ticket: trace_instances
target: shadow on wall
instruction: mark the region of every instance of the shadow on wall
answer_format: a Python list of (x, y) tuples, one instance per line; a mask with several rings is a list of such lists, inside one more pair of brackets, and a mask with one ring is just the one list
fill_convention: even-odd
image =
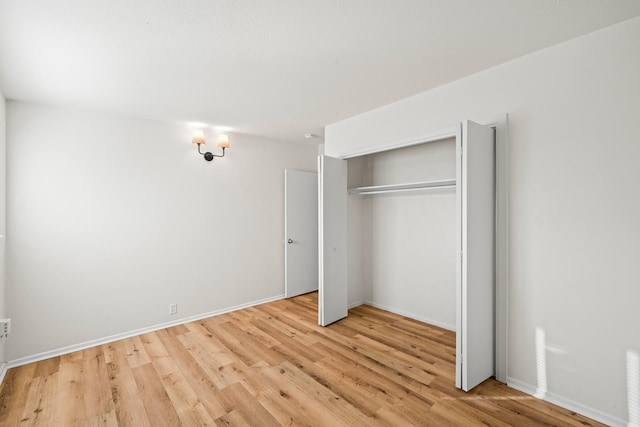
[(638, 352), (634, 350), (628, 350), (626, 355), (627, 369), (627, 383), (628, 405), (628, 427), (640, 427), (640, 356)]

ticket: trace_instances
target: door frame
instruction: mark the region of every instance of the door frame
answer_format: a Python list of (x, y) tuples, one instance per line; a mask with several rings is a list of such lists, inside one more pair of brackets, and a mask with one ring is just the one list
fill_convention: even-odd
[[(495, 129), (495, 183), (495, 210), (496, 214), (495, 235), (495, 375), (498, 381), (507, 383), (508, 356), (507, 349), (508, 333), (508, 244), (508, 113), (497, 117), (472, 121)], [(411, 138), (391, 142), (382, 147), (349, 153), (338, 158), (345, 159), (383, 152), (457, 137), (460, 124), (458, 123), (454, 125)], [(456, 309), (457, 317), (461, 308), (456, 303)]]

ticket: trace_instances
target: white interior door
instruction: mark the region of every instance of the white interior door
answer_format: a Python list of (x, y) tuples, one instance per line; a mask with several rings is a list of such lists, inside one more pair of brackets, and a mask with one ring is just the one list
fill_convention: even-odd
[(495, 261), (495, 140), (493, 128), (466, 121), (461, 124), (461, 133), (457, 139), (457, 184), (459, 232), (459, 255), (457, 269), (457, 297), (458, 301), (456, 386), (468, 391), (494, 374), (495, 368), (494, 325), (495, 313)]
[(325, 156), (318, 156), (318, 202), (319, 224), (318, 244), (319, 266), (318, 321), (321, 326), (326, 326), (347, 316), (348, 309), (347, 280), (347, 161)]
[(291, 170), (285, 170), (285, 297), (291, 297), (318, 290), (318, 180), (317, 173)]

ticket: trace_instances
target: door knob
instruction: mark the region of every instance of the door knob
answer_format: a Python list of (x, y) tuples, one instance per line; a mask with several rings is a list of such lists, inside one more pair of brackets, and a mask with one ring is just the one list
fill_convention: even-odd
[(292, 239), (288, 239), (287, 243), (290, 244), (294, 243), (293, 242), (293, 240)]

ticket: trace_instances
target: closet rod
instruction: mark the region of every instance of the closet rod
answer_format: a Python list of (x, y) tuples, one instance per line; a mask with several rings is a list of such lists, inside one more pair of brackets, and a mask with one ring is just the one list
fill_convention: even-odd
[(361, 192), (353, 193), (363, 196), (380, 194), (391, 193), (407, 192), (416, 191), (423, 191), (427, 190), (440, 189), (455, 188), (456, 186), (455, 184), (453, 185), (441, 186), (433, 187), (413, 188), (409, 188), (389, 190), (381, 190)]
[(361, 187), (352, 188), (348, 189), (350, 194), (365, 195), (369, 195), (389, 193), (397, 192), (416, 191), (435, 189), (455, 188), (456, 184), (456, 179), (450, 179), (448, 180), (442, 180), (399, 184), (385, 185)]

